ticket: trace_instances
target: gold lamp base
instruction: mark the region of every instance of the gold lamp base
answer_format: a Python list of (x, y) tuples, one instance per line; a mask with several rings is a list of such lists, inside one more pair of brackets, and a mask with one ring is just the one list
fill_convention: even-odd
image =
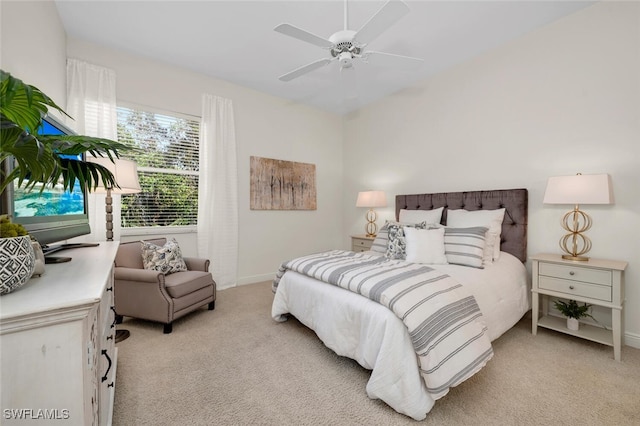
[(373, 209), (369, 209), (365, 216), (368, 222), (365, 227), (366, 232), (366, 236), (372, 238), (376, 236), (377, 234), (377, 226), (375, 222), (377, 219), (377, 214)]
[(588, 257), (582, 256), (575, 256), (568, 254), (566, 255), (562, 255), (562, 259), (568, 260), (579, 261), (588, 261), (589, 259)]
[(591, 217), (584, 212), (580, 210), (577, 204), (574, 209), (564, 215), (561, 224), (563, 228), (570, 232), (561, 238), (559, 243), (562, 250), (568, 254), (562, 255), (562, 259), (578, 261), (588, 261), (589, 258), (583, 255), (589, 251), (592, 245), (591, 240), (582, 233), (591, 228), (592, 222)]

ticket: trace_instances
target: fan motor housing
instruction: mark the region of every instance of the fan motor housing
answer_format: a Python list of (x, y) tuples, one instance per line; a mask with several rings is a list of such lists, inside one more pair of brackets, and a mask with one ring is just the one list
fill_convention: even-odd
[(351, 57), (349, 59), (353, 58), (353, 55), (358, 55), (361, 51), (361, 47), (354, 42), (355, 31), (347, 30), (343, 30), (335, 33), (328, 38), (335, 46), (331, 49), (331, 55), (334, 57), (338, 57), (341, 63), (343, 63), (344, 53), (348, 53)]

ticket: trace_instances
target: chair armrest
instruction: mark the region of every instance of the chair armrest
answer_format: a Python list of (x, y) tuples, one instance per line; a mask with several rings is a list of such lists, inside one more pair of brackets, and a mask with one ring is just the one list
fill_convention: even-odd
[(187, 266), (187, 269), (191, 271), (199, 271), (208, 272), (208, 270), (210, 263), (209, 259), (189, 257), (184, 257), (184, 260)]
[(122, 267), (114, 267), (114, 278), (118, 280), (134, 281), (141, 282), (150, 282), (157, 283), (161, 281), (164, 282), (163, 278), (163, 274), (157, 271), (149, 270), (145, 269), (141, 269)]

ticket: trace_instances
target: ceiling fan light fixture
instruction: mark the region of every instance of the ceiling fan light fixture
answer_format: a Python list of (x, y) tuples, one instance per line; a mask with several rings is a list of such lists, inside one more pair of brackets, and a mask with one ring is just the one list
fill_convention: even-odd
[(348, 52), (344, 52), (339, 55), (338, 59), (342, 68), (349, 68), (353, 66), (352, 59), (353, 59), (352, 55)]

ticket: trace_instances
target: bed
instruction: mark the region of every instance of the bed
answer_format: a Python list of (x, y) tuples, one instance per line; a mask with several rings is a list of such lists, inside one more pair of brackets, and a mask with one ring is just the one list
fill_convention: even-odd
[[(375, 301), (336, 285), (329, 284), (292, 268), (283, 265), (274, 281), (274, 298), (271, 316), (277, 321), (285, 321), (290, 314), (315, 332), (324, 344), (339, 355), (349, 357), (372, 373), (365, 390), (370, 398), (381, 399), (398, 412), (419, 420), (424, 419), (437, 400), (447, 394), (449, 388), (457, 385), (481, 369), (492, 356), (492, 350), (479, 346), (479, 351), (484, 351), (482, 361), (465, 367), (465, 375), (456, 376), (447, 382), (447, 386), (435, 392), (425, 373), (425, 355), (417, 351), (415, 328), (407, 325), (406, 316), (398, 315), (397, 308), (384, 306), (382, 301)], [(474, 211), (494, 212), (505, 209), (499, 229), (498, 248), (494, 248), (494, 261), (485, 263), (480, 268), (450, 264), (429, 264), (426, 273), (437, 275), (452, 288), (459, 286), (463, 296), (472, 295), (480, 312), (473, 322), (464, 320), (464, 327), (483, 327), (483, 339), (490, 343), (516, 324), (530, 308), (527, 274), (525, 269), (528, 201), (526, 189), (501, 190), (402, 195), (396, 196), (396, 218), (441, 210), (440, 225), (446, 225), (449, 216), (459, 222), (459, 214)], [(381, 262), (412, 271), (423, 270), (425, 265), (400, 260), (390, 260), (379, 252), (356, 253), (337, 250), (308, 256), (338, 257), (340, 266), (344, 257), (354, 258), (368, 269), (377, 271)], [(446, 366), (450, 356), (446, 355), (435, 363)], [(490, 233), (488, 226), (480, 229), (488, 242)], [(336, 267), (343, 279), (345, 273), (341, 266)], [(360, 270), (353, 275), (363, 275)], [(426, 278), (419, 276), (421, 283)], [(414, 306), (408, 310), (413, 314)]]

